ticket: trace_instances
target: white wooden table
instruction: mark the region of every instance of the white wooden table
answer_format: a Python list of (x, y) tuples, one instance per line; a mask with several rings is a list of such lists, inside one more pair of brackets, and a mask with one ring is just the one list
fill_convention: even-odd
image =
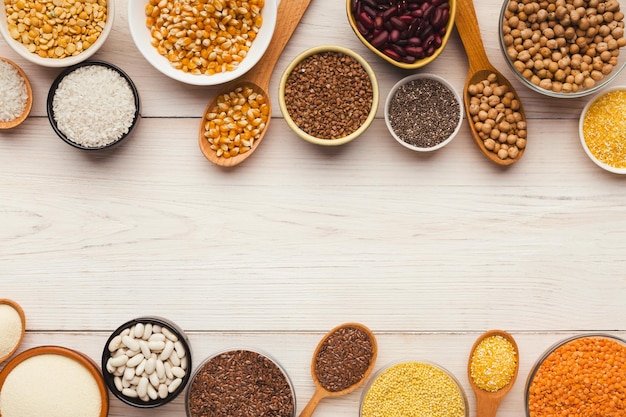
[[(269, 352), (284, 365), (295, 384), (299, 412), (314, 391), (309, 369), (312, 352), (324, 333), (342, 322), (359, 321), (377, 334), (380, 352), (377, 368), (399, 359), (429, 360), (446, 367), (462, 381), (475, 416), (475, 402), (465, 375), (469, 349), (479, 334), (494, 327), (510, 331), (518, 340), (522, 365), (515, 388), (500, 406), (499, 417), (522, 416), (524, 383), (532, 364), (547, 347), (570, 335), (598, 330), (626, 337), (624, 300), (626, 295), (626, 179), (600, 170), (586, 157), (577, 136), (578, 118), (585, 99), (559, 101), (535, 94), (516, 81), (504, 62), (496, 37), (500, 0), (482, 0), (475, 5), (489, 59), (517, 86), (529, 119), (529, 146), (521, 162), (503, 170), (482, 156), (471, 140), (467, 125), (449, 146), (431, 155), (418, 155), (398, 145), (384, 127), (382, 105), (372, 126), (359, 140), (337, 149), (321, 149), (298, 139), (283, 122), (276, 100), (278, 79), (290, 60), (307, 48), (328, 43), (350, 47), (363, 55), (378, 73), (382, 101), (394, 83), (410, 73), (395, 69), (362, 46), (348, 25), (343, 0), (314, 0), (276, 67), (271, 86), (274, 120), (260, 150), (235, 169), (222, 169), (207, 162), (198, 149), (196, 135), (201, 114), (217, 88), (188, 86), (164, 77), (143, 59), (130, 38), (126, 16), (127, 0), (118, 0), (114, 33), (95, 57), (114, 63), (129, 73), (140, 89), (143, 117), (129, 141), (108, 152), (90, 154), (71, 148), (55, 136), (45, 115), (45, 97), (59, 70), (35, 67), (22, 60), (0, 39), (0, 55), (16, 60), (29, 75), (36, 96), (31, 116), (21, 127), (0, 134), (0, 296), (17, 300), (27, 312), (27, 334), (21, 350), (51, 343), (79, 350), (98, 360), (108, 334), (125, 320), (142, 315), (159, 315), (171, 319), (189, 332), (195, 363), (227, 347), (253, 347)], [(467, 59), (456, 31), (441, 57), (421, 71), (439, 73), (461, 91), (467, 72)], [(344, 397), (322, 400), (316, 416), (357, 416), (361, 390)], [(111, 417), (145, 415), (111, 397)], [(182, 396), (150, 416), (184, 416)], [(626, 84), (626, 71), (614, 84)]]

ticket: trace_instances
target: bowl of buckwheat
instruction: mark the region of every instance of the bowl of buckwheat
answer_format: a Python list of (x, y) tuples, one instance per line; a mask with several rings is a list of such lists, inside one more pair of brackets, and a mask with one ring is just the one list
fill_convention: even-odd
[(322, 45), (305, 50), (293, 60), (282, 75), (279, 85), (279, 103), (281, 111), (289, 127), (301, 138), (316, 145), (327, 146), (343, 145), (359, 137), (371, 124), (375, 117), (379, 101), (378, 83), (374, 71), (362, 57), (350, 49), (333, 45)]
[(84, 61), (91, 57), (103, 46), (113, 27), (115, 12), (115, 0), (97, 0), (90, 2), (78, 2), (71, 4), (64, 2), (58, 6), (56, 1), (44, 2), (32, 0), (5, 0), (0, 3), (0, 32), (9, 46), (19, 55), (30, 62), (46, 67), (68, 67)]
[(268, 47), (275, 29), (277, 17), (277, 0), (257, 0), (245, 2), (213, 2), (194, 0), (189, 1), (179, 7), (171, 8), (159, 0), (134, 0), (128, 2), (128, 21), (130, 32), (136, 46), (143, 56), (156, 70), (173, 79), (191, 85), (205, 86), (222, 84), (238, 78), (250, 70), (261, 59)]
[(530, 89), (544, 95), (557, 98), (576, 98), (596, 93), (614, 80), (626, 66), (626, 38), (624, 34), (624, 14), (617, 0), (596, 0), (592, 2), (579, 0), (571, 1), (559, 0), (551, 2), (504, 0), (501, 10), (499, 36), (501, 50), (508, 65), (517, 78)]

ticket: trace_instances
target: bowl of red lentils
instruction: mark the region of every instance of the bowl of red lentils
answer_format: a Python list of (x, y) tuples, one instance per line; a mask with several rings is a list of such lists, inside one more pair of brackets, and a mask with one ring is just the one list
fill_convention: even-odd
[(279, 103), (281, 111), (288, 125), (299, 137), (313, 144), (324, 146), (336, 146), (345, 144), (355, 139), (367, 130), (376, 116), (379, 100), (378, 82), (373, 69), (361, 56), (348, 48), (332, 45), (322, 45), (304, 51), (291, 62), (283, 74), (279, 86)]
[(626, 120), (623, 116), (626, 112), (626, 86), (619, 86), (605, 90), (590, 100), (585, 106), (581, 114), (579, 125), (579, 134), (582, 146), (585, 152), (594, 163), (607, 171), (618, 174), (626, 174), (626, 138), (623, 134), (626, 130)]
[(23, 58), (33, 63), (46, 67), (68, 67), (84, 61), (92, 56), (102, 47), (113, 28), (116, 2), (112, 0), (96, 0), (88, 2), (46, 2), (31, 0), (6, 0), (0, 3), (0, 32), (9, 46)]
[(451, 372), (440, 366), (429, 362), (409, 360), (392, 363), (382, 368), (377, 373), (368, 383), (362, 395), (360, 409), (360, 417), (374, 417), (382, 415), (389, 417), (419, 416), (440, 417), (470, 417), (469, 404), (465, 393), (459, 381)]
[(423, 67), (434, 61), (443, 51), (453, 30), (457, 7), (457, 0), (430, 0), (416, 1), (394, 0), (387, 1), (357, 0), (346, 0), (346, 9), (349, 22), (355, 34), (363, 44), (379, 57), (397, 67), (410, 70)]
[(557, 98), (576, 98), (596, 93), (614, 80), (626, 66), (626, 53), (622, 50), (626, 44), (624, 14), (620, 7), (618, 0), (557, 0), (549, 2), (513, 0), (504, 0), (501, 11), (499, 37), (501, 50), (508, 65), (517, 78), (527, 87), (538, 93)]
[(525, 392), (526, 417), (605, 416), (614, 416), (623, 415), (626, 405), (626, 342), (615, 336), (597, 333), (574, 336), (558, 342), (547, 350), (534, 365), (528, 377)]
[(267, 50), (275, 29), (277, 17), (277, 0), (251, 0), (234, 2), (223, 0), (209, 2), (198, 0), (189, 0), (181, 3), (180, 7), (171, 7), (172, 1), (150, 0), (128, 2), (128, 21), (130, 32), (136, 46), (145, 59), (158, 71), (175, 80), (192, 85), (219, 85), (235, 79), (246, 73), (257, 63)]

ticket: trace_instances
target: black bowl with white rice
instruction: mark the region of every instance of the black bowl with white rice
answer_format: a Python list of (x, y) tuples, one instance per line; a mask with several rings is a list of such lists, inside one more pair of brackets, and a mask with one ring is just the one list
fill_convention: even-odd
[(140, 103), (138, 91), (130, 77), (117, 66), (101, 61), (86, 61), (63, 70), (54, 81), (49, 91), (47, 102), (48, 118), (54, 131), (62, 140), (76, 148), (88, 150), (96, 150), (105, 149), (117, 144), (129, 135), (139, 119)]

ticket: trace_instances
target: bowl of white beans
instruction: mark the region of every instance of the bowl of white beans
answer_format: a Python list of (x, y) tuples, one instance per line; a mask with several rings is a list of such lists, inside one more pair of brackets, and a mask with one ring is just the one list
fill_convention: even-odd
[(596, 93), (612, 82), (626, 66), (626, 38), (624, 34), (624, 15), (617, 0), (606, 0), (591, 2), (584, 1), (567, 2), (563, 1), (549, 2), (510, 0), (504, 0), (500, 14), (499, 27), (499, 37), (501, 49), (507, 64), (518, 79), (531, 90), (550, 97), (561, 98), (577, 98)]
[(46, 2), (31, 0), (5, 0), (0, 3), (0, 32), (7, 43), (15, 52), (28, 61), (46, 67), (68, 67), (84, 61), (94, 55), (106, 41), (113, 27), (115, 12), (115, 0), (97, 0), (72, 4), (65, 2), (58, 7), (56, 2)]
[(114, 396), (127, 405), (139, 408), (155, 408), (168, 403), (176, 398), (185, 388), (191, 376), (192, 364), (190, 344), (183, 330), (174, 323), (161, 317), (147, 316), (133, 319), (119, 326), (109, 337), (103, 350), (102, 359), (102, 370), (105, 383)]

